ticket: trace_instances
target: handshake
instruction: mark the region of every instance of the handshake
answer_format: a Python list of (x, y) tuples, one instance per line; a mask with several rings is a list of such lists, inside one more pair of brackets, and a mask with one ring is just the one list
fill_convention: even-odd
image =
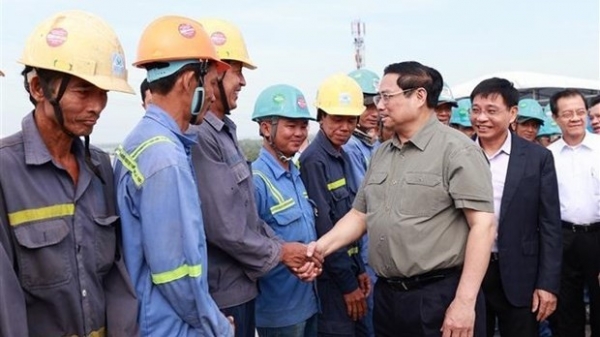
[(296, 242), (287, 242), (283, 244), (281, 251), (281, 262), (289, 268), (291, 272), (303, 281), (308, 282), (312, 281), (322, 273), (324, 258), (322, 251), (317, 246), (317, 242), (312, 242), (308, 245)]

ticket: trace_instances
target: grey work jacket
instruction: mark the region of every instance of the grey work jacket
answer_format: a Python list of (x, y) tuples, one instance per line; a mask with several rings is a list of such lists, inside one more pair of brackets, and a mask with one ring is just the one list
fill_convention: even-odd
[(91, 149), (92, 162), (97, 166), (106, 184), (93, 174), (84, 161), (84, 146), (80, 139), (75, 139), (71, 148), (79, 163), (79, 179), (75, 186), (67, 171), (54, 162), (39, 133), (31, 113), (23, 119), (21, 131), (0, 141), (0, 336), (134, 336), (138, 334), (137, 321), (137, 301), (118, 249), (117, 236), (119, 219), (115, 208), (112, 169), (107, 154), (95, 148)]
[(279, 262), (282, 241), (276, 237), (273, 231), (258, 215), (255, 203), (253, 180), (249, 164), (239, 147), (235, 133), (235, 125), (227, 116), (223, 122), (212, 113), (208, 112), (202, 125), (190, 127), (190, 131), (199, 135), (198, 144), (192, 148), (192, 159), (197, 179), (203, 218), (208, 245), (208, 267), (209, 290), (220, 309), (243, 304), (255, 298), (258, 292), (256, 280), (274, 268)]

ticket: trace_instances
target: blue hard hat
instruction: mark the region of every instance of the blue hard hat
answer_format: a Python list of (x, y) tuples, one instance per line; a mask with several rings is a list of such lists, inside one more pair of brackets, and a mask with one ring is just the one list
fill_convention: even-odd
[(258, 121), (266, 117), (283, 117), (293, 119), (301, 119), (316, 120), (310, 115), (305, 98), (300, 90), (292, 86), (285, 84), (277, 84), (269, 87), (263, 90), (259, 95), (255, 103), (254, 110), (252, 116), (252, 121)]
[(552, 114), (549, 103), (543, 110), (544, 116), (543, 115), (544, 120), (544, 124), (539, 128), (538, 132), (537, 137), (546, 136), (561, 135), (562, 131), (561, 130), (555, 121), (552, 117)]
[(467, 98), (457, 101), (457, 107), (453, 107), (451, 116), (449, 124), (456, 124), (465, 127), (472, 127), (470, 119), (469, 111), (471, 107), (471, 103), (470, 99)]
[(363, 94), (372, 95), (376, 95), (378, 92), (378, 88), (380, 79), (378, 75), (370, 70), (364, 69), (359, 69), (351, 72), (348, 75), (356, 81), (359, 85)]
[(528, 120), (534, 120), (539, 121), (540, 125), (544, 125), (545, 119), (544, 110), (537, 100), (529, 98), (525, 98), (520, 100), (518, 104), (517, 123), (524, 122)]

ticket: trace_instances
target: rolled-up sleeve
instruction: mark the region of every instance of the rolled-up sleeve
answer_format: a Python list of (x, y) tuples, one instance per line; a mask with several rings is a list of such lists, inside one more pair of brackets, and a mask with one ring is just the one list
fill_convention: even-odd
[(493, 201), (493, 191), (491, 173), (489, 163), (481, 149), (474, 145), (465, 148), (459, 149), (449, 156), (449, 164), (447, 168), (447, 172), (449, 188), (449, 192), (453, 199), (456, 208), (463, 208), (492, 213), (494, 212)]

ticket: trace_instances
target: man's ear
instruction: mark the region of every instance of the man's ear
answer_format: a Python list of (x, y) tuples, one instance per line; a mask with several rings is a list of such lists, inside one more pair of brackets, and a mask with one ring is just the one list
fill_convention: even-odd
[(193, 91), (196, 87), (197, 83), (197, 79), (195, 79), (195, 72), (191, 70), (189, 70), (180, 75), (175, 85), (179, 85), (182, 90), (186, 92)]
[(38, 103), (46, 99), (45, 98), (39, 76), (35, 75), (34, 74), (29, 81), (29, 91), (34, 100)]

